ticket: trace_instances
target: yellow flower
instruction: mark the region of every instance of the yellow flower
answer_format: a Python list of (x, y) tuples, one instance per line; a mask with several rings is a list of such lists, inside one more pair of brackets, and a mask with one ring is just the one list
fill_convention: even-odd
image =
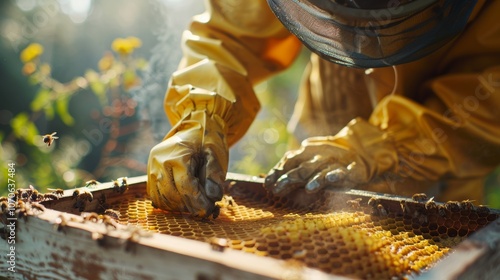
[(30, 62), (39, 57), (43, 52), (43, 46), (37, 43), (33, 43), (29, 45), (21, 52), (20, 57), (21, 61), (24, 63)]
[(103, 72), (108, 70), (111, 69), (112, 66), (114, 62), (114, 57), (111, 52), (107, 52), (99, 61), (98, 64), (98, 68)]
[(130, 37), (126, 38), (119, 38), (115, 39), (112, 43), (112, 49), (116, 52), (122, 55), (128, 55), (132, 53), (135, 49), (141, 47), (142, 43), (141, 40), (136, 37)]

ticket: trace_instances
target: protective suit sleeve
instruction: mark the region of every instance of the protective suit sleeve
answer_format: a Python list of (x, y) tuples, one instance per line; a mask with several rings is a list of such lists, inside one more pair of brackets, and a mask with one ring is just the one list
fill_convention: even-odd
[[(229, 147), (244, 134), (255, 117), (260, 107), (258, 100), (253, 92), (253, 85), (266, 79), (291, 65), (301, 48), (301, 44), (299, 40), (288, 32), (270, 10), (266, 1), (244, 1), (208, 0), (204, 2), (208, 10), (204, 13), (194, 17), (189, 29), (184, 32), (182, 42), (184, 56), (178, 70), (173, 74), (165, 100), (165, 109), (171, 123), (175, 124), (185, 116), (200, 103), (205, 103), (202, 94), (191, 95), (191, 91), (201, 89), (207, 93), (213, 93), (228, 101), (217, 105), (213, 108), (227, 124), (227, 140)], [(177, 106), (183, 98), (188, 98), (193, 102), (193, 107)]]
[(164, 103), (165, 110), (173, 127), (162, 142), (158, 144), (151, 150), (148, 162), (148, 177), (147, 192), (154, 206), (165, 210), (176, 211), (186, 211), (196, 216), (206, 218), (211, 215), (215, 218), (218, 213), (214, 203), (222, 198), (222, 187), (228, 167), (228, 147), (235, 143), (246, 131), (255, 117), (260, 107), (258, 100), (253, 90), (255, 84), (288, 67), (294, 60), (300, 49), (301, 43), (283, 27), (268, 8), (266, 1), (246, 1), (205, 1), (207, 9), (205, 13), (194, 17), (189, 29), (183, 33), (182, 46), (184, 55), (177, 71), (172, 75)]
[(434, 79), (429, 82), (426, 93), (429, 97), (421, 104), (415, 102), (397, 95), (386, 96), (378, 105), (369, 119), (370, 123), (383, 129), (389, 134), (396, 146), (399, 162), (396, 172), (400, 175), (418, 180), (434, 181), (449, 178), (471, 178), (485, 175), (500, 163), (500, 86), (500, 67), (491, 67), (479, 73), (459, 73), (445, 75)]

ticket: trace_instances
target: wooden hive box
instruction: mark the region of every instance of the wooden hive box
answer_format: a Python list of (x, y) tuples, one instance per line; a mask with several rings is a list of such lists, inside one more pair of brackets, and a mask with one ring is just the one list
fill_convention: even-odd
[[(410, 198), (353, 190), (327, 190), (321, 200), (274, 198), (262, 188), (262, 178), (229, 173), (225, 192), (230, 195), (223, 204), (219, 219), (203, 220), (181, 213), (170, 213), (154, 209), (145, 194), (146, 176), (106, 183), (65, 191), (56, 199), (52, 194), (34, 197), (24, 194), (24, 202), (18, 202), (15, 217), (3, 211), (2, 222), (4, 226), (1, 252), (7, 261), (3, 263), (2, 275), (10, 279), (306, 279), (350, 279), (354, 278), (379, 279), (494, 279), (500, 272), (500, 226), (499, 211), (460, 203), (425, 205), (430, 200), (418, 201)], [(15, 231), (9, 225), (15, 223)], [(121, 215), (113, 217), (117, 211)]]

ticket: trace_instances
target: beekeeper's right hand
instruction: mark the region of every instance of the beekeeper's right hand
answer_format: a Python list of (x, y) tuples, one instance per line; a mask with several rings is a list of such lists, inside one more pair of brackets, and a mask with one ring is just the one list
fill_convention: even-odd
[(206, 2), (206, 12), (194, 17), (189, 29), (184, 32), (182, 41), (183, 57), (178, 70), (172, 75), (165, 99), (164, 107), (173, 128), (160, 143), (151, 150), (148, 166), (148, 177), (147, 192), (155, 206), (165, 210), (176, 211), (187, 211), (197, 216), (208, 217), (214, 209), (214, 202), (222, 197), (221, 185), (224, 180), (228, 166), (228, 148), (244, 135), (261, 107), (253, 89), (255, 85), (290, 66), (299, 53), (302, 45), (296, 37), (289, 33), (271, 11), (265, 0), (245, 1), (210, 0)]
[(196, 216), (207, 217), (213, 213), (215, 206), (215, 202), (221, 200), (223, 193), (222, 186), (227, 171), (228, 159), (228, 148), (226, 140), (226, 126), (225, 121), (210, 109), (216, 107), (222, 107), (229, 102), (214, 94), (203, 92), (191, 92), (190, 97), (183, 100), (184, 105), (191, 106), (195, 104), (201, 104), (195, 108), (173, 127), (162, 142), (155, 146), (151, 151), (148, 166), (148, 193), (155, 207), (173, 211), (189, 212)]

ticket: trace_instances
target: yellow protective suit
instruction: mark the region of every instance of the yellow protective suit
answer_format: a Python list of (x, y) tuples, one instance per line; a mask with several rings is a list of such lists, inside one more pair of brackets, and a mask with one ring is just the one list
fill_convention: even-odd
[[(442, 200), (472, 199), (479, 203), (483, 198), (482, 185), (478, 182), (500, 162), (500, 23), (495, 17), (500, 8), (500, 1), (479, 1), (466, 29), (459, 37), (434, 53), (417, 61), (399, 66), (364, 71), (331, 64), (313, 55), (306, 71), (291, 126), (299, 135), (335, 135), (330, 137), (313, 138), (303, 142), (301, 149), (287, 154), (269, 174), (265, 184), (277, 193), (293, 179), (295, 183), (308, 183), (303, 179), (311, 175), (307, 169), (318, 161), (313, 154), (325, 147), (331, 148), (330, 155), (338, 159), (339, 163), (323, 162), (330, 168), (321, 175), (331, 181), (347, 178), (354, 186), (371, 190), (409, 195), (418, 192), (426, 192)], [(170, 120), (175, 127), (151, 152), (148, 167), (148, 192), (155, 206), (168, 210), (189, 211), (195, 215), (208, 216), (213, 210), (212, 203), (223, 195), (214, 189), (214, 185), (220, 184), (227, 169), (227, 149), (245, 133), (260, 107), (251, 87), (291, 65), (300, 50), (300, 42), (285, 29), (268, 8), (266, 1), (213, 1), (206, 1), (207, 12), (194, 18), (183, 38), (184, 57), (177, 72), (173, 75), (165, 100), (165, 109)], [(211, 167), (192, 168), (200, 162), (219, 162)], [(211, 140), (202, 135), (217, 135), (228, 142)], [(283, 179), (283, 174), (298, 167), (295, 175)], [(214, 147), (212, 152), (204, 152), (205, 141)], [(198, 158), (208, 155), (206, 159), (193, 164), (191, 158)], [(310, 185), (310, 190), (316, 190), (319, 181)], [(335, 114), (333, 110), (344, 110), (346, 114)], [(308, 165), (301, 165), (300, 160), (308, 160)], [(310, 127), (322, 127), (311, 131)]]

